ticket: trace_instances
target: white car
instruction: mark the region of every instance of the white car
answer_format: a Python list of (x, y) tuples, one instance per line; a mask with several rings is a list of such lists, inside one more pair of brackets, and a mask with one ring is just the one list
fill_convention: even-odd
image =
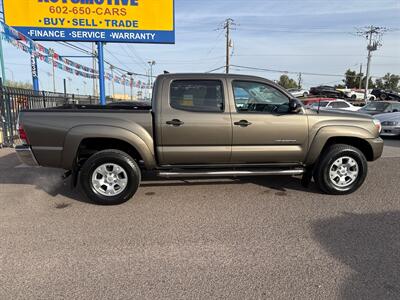
[(309, 91), (303, 89), (291, 88), (292, 89), (288, 89), (288, 90), (293, 96), (297, 98), (298, 97), (304, 97), (304, 98), (308, 97), (309, 93)]
[[(352, 99), (353, 100), (363, 100), (364, 98), (364, 90), (360, 89), (341, 89), (341, 90), (345, 95), (347, 97)], [(376, 97), (373, 95), (371, 93), (372, 90), (368, 90), (367, 96), (367, 100), (372, 101), (376, 100)]]
[(312, 109), (318, 109), (318, 106), (320, 106), (320, 109), (327, 109), (340, 110), (353, 111), (357, 111), (361, 108), (356, 106), (355, 106), (348, 102), (344, 100), (338, 99), (334, 100), (324, 101), (317, 102), (314, 102), (311, 106)]

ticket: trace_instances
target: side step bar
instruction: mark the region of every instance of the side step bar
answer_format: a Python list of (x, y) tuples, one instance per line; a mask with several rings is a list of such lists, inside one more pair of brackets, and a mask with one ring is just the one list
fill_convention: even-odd
[(196, 177), (221, 177), (252, 176), (256, 176), (279, 175), (301, 175), (306, 171), (300, 167), (295, 169), (261, 169), (227, 170), (202, 170), (194, 171), (196, 170), (159, 171), (158, 176), (166, 178), (173, 178)]

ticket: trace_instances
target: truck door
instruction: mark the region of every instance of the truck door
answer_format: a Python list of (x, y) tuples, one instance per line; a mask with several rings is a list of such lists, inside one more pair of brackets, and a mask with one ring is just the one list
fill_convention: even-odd
[(278, 89), (266, 82), (233, 80), (229, 80), (231, 86), (230, 91), (234, 103), (231, 104), (232, 110), (233, 139), (232, 148), (232, 163), (291, 163), (302, 162), (305, 157), (308, 140), (308, 120), (303, 111), (298, 113), (289, 112), (289, 97)]
[(194, 164), (213, 164), (226, 163), (230, 162), (232, 137), (232, 125), (229, 105), (227, 100), (227, 90), (225, 82), (214, 77), (205, 80), (203, 75), (200, 79), (166, 79), (163, 84), (163, 96), (161, 112), (159, 116), (160, 123), (159, 127), (161, 131), (161, 144), (158, 150), (159, 158), (161, 165)]

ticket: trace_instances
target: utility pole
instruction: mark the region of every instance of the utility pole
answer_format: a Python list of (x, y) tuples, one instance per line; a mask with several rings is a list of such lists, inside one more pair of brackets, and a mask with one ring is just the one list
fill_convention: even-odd
[(389, 30), (383, 27), (372, 26), (372, 25), (360, 31), (359, 30), (358, 34), (364, 36), (368, 40), (368, 44), (367, 48), (368, 52), (367, 60), (366, 75), (366, 79), (364, 95), (364, 101), (367, 102), (368, 88), (370, 76), (370, 67), (372, 55), (372, 52), (377, 50), (379, 48), (378, 47), (382, 46), (381, 41), (383, 34)]
[(363, 78), (362, 71), (362, 66), (364, 65), (360, 64), (359, 79), (359, 89), (363, 88), (362, 87), (362, 76)]
[(226, 30), (226, 63), (225, 67), (227, 75), (229, 73), (230, 65), (230, 49), (232, 46), (232, 42), (230, 38), (230, 32), (233, 28), (231, 27), (237, 24), (234, 23), (234, 20), (230, 18), (229, 18), (225, 20), (223, 28)]

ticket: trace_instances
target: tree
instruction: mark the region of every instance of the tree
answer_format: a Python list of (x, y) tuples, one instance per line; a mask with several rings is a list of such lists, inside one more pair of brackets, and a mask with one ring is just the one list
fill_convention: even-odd
[(399, 91), (400, 91), (400, 84), (399, 86), (400, 80), (400, 76), (394, 74), (388, 73), (383, 76), (385, 77), (380, 78), (375, 81), (375, 86), (380, 89)]
[(5, 86), (17, 88), (29, 89), (33, 89), (33, 85), (27, 82), (20, 82), (8, 80), (6, 80), (5, 85)]
[[(360, 79), (364, 77), (364, 74), (362, 73), (357, 73), (356, 71), (349, 69), (345, 72), (345, 79), (343, 80), (344, 84), (347, 88), (359, 88), (360, 84)], [(365, 83), (365, 78), (364, 81)]]
[(286, 75), (281, 75), (279, 80), (278, 83), (281, 86), (287, 89), (294, 88), (298, 88), (298, 86), (297, 82), (293, 79), (290, 78)]

